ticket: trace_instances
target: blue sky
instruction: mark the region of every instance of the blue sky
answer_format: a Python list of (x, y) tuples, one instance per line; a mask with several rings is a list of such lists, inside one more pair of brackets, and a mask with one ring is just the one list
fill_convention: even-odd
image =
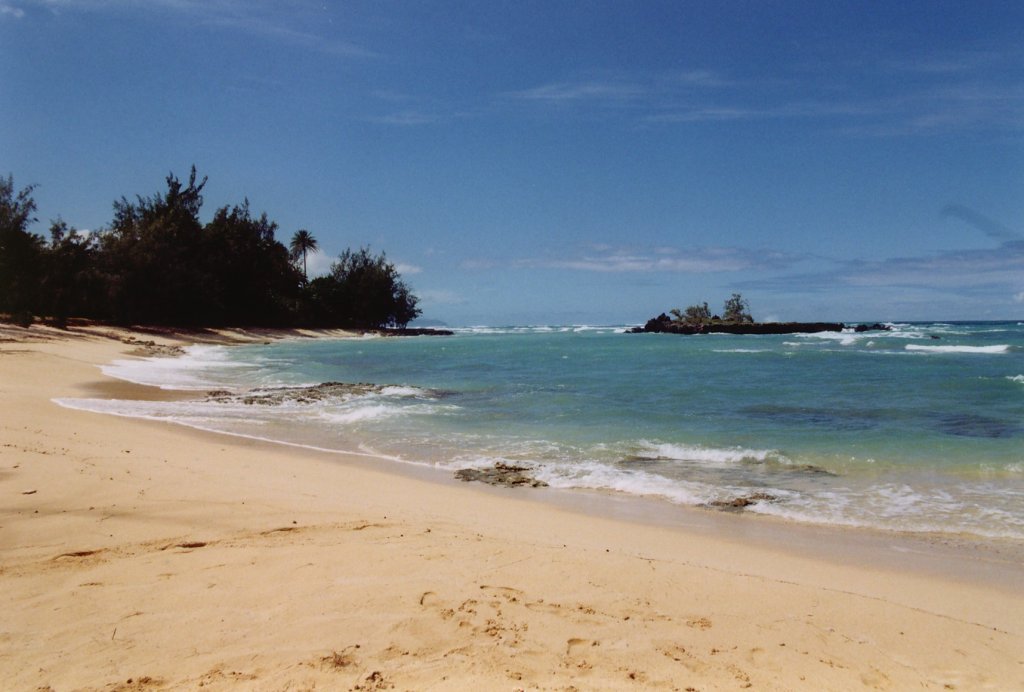
[(744, 293), (758, 319), (1024, 319), (1024, 4), (1017, 2), (466, 2), (317, 2), (302, 0), (0, 0), (0, 174), (13, 173), (16, 185), (38, 184), (39, 234), (58, 216), (84, 230), (109, 225), (114, 199), (160, 191), (168, 171), (184, 178), (193, 162), (208, 179), (205, 215), (246, 198), (280, 224), (279, 240), (305, 227), (321, 241), (320, 269), (347, 246), (384, 250), (420, 298), (425, 317), (457, 324), (631, 323), (706, 299), (716, 309), (734, 290)]

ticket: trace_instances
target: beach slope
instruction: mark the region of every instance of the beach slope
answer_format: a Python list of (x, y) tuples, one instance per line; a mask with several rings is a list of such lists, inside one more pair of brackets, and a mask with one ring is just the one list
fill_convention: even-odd
[(179, 346), (199, 338), (267, 338), (261, 334), (209, 335), (143, 334), (103, 327), (58, 330), (3, 327), (0, 331), (0, 675), (4, 689), (573, 689), (1024, 689), (1024, 594), (1012, 588), (789, 553), (747, 540), (593, 517), (533, 499), (545, 490), (484, 489), (382, 470), (363, 460), (211, 434), (155, 422), (112, 417), (61, 408), (51, 400), (69, 396), (159, 397), (175, 395), (104, 379), (97, 367), (153, 341), (156, 346)]

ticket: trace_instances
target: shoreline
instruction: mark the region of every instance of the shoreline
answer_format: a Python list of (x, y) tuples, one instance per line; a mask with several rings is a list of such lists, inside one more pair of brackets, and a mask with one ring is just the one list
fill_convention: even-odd
[[(97, 367), (131, 349), (121, 336), (177, 343), (190, 339), (116, 330), (109, 336), (35, 329), (0, 333), (0, 391), (5, 449), (0, 485), (8, 507), (0, 511), (0, 580), (10, 621), (0, 631), (8, 651), (0, 654), (0, 674), (17, 685), (96, 688), (148, 677), (153, 687), (352, 686), (383, 679), (400, 687), (637, 687), (658, 683), (681, 687), (846, 688), (852, 685), (1020, 686), (1024, 676), (1024, 595), (1017, 584), (909, 568), (905, 560), (888, 569), (853, 550), (847, 533), (845, 559), (786, 549), (766, 535), (795, 533), (765, 517), (735, 517), (689, 509), (683, 526), (663, 526), (620, 500), (613, 518), (585, 513), (595, 494), (579, 493), (567, 504), (560, 492), (478, 487), (409, 469), (391, 469), (340, 453), (321, 453), (146, 421), (61, 409), (49, 399), (106, 390), (177, 394), (103, 378)], [(806, 532), (809, 547), (843, 531)], [(937, 562), (966, 555), (957, 545)]]
[[(727, 506), (685, 505), (657, 496), (634, 495), (608, 490), (580, 488), (546, 488), (534, 493), (521, 486), (511, 490), (518, 497), (593, 517), (608, 517), (611, 507), (613, 519), (644, 525), (704, 532), (728, 540), (754, 542), (802, 556), (842, 563), (855, 554), (859, 564), (888, 570), (909, 571), (970, 583), (974, 582), (1011, 591), (1024, 591), (1024, 541), (1014, 538), (967, 533), (889, 529), (865, 525), (821, 523), (754, 512), (731, 510)], [(153, 422), (168, 423), (193, 431), (316, 453), (343, 464), (357, 459), (368, 468), (447, 485), (466, 485), (451, 468), (438, 468), (427, 462), (394, 458), (376, 452), (335, 449), (242, 433), (232, 433), (169, 420)], [(103, 380), (90, 384), (89, 397), (158, 401), (178, 401), (194, 399), (207, 389), (171, 389), (103, 375)], [(367, 334), (337, 330), (225, 330), (217, 330), (213, 337), (192, 344), (241, 345), (293, 339), (364, 339)], [(172, 357), (184, 351), (169, 352), (166, 346), (152, 344), (128, 355), (143, 357)], [(486, 490), (488, 482), (468, 482), (469, 489)], [(135, 347), (136, 341), (129, 337), (127, 342)]]
[[(198, 427), (174, 421), (118, 416), (153, 426), (179, 428), (181, 433), (228, 444), (266, 446), (319, 457), (325, 461), (442, 486), (534, 503), (589, 518), (705, 535), (745, 546), (767, 547), (791, 555), (842, 565), (853, 562), (862, 567), (897, 573), (904, 572), (993, 588), (1013, 594), (1024, 594), (1024, 541), (971, 534), (899, 531), (862, 526), (820, 524), (749, 512), (735, 512), (712, 507), (680, 505), (659, 497), (631, 495), (608, 490), (515, 486), (462, 481), (453, 470), (368, 452), (322, 448), (304, 444)], [(82, 386), (92, 395), (140, 400), (169, 401), (191, 400), (197, 393), (109, 378)], [(118, 414), (93, 413), (99, 417)]]

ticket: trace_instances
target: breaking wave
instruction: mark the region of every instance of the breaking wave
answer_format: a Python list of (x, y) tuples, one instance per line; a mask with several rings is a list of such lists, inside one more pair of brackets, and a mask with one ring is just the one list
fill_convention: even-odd
[(1009, 353), (1011, 346), (1006, 344), (983, 346), (955, 345), (929, 345), (907, 344), (904, 348), (908, 351), (913, 351), (929, 353), (952, 353), (975, 354), (1000, 354)]

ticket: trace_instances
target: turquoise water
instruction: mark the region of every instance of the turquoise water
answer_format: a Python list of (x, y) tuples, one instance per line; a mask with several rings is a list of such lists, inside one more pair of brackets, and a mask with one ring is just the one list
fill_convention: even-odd
[[(622, 328), (481, 328), (461, 330), (453, 337), (288, 341), (259, 346), (193, 347), (183, 358), (119, 361), (105, 371), (123, 379), (174, 388), (224, 391), (185, 402), (61, 401), (79, 408), (169, 420), (197, 427), (327, 449), (349, 451), (453, 469), (489, 466), (500, 460), (530, 467), (534, 475), (555, 487), (601, 489), (685, 505), (704, 505), (758, 494), (762, 498), (744, 510), (806, 522), (1024, 539), (1024, 326), (1017, 322), (959, 324), (902, 324), (887, 332), (768, 336), (623, 335)], [(294, 389), (326, 382), (369, 383), (375, 387)]]

